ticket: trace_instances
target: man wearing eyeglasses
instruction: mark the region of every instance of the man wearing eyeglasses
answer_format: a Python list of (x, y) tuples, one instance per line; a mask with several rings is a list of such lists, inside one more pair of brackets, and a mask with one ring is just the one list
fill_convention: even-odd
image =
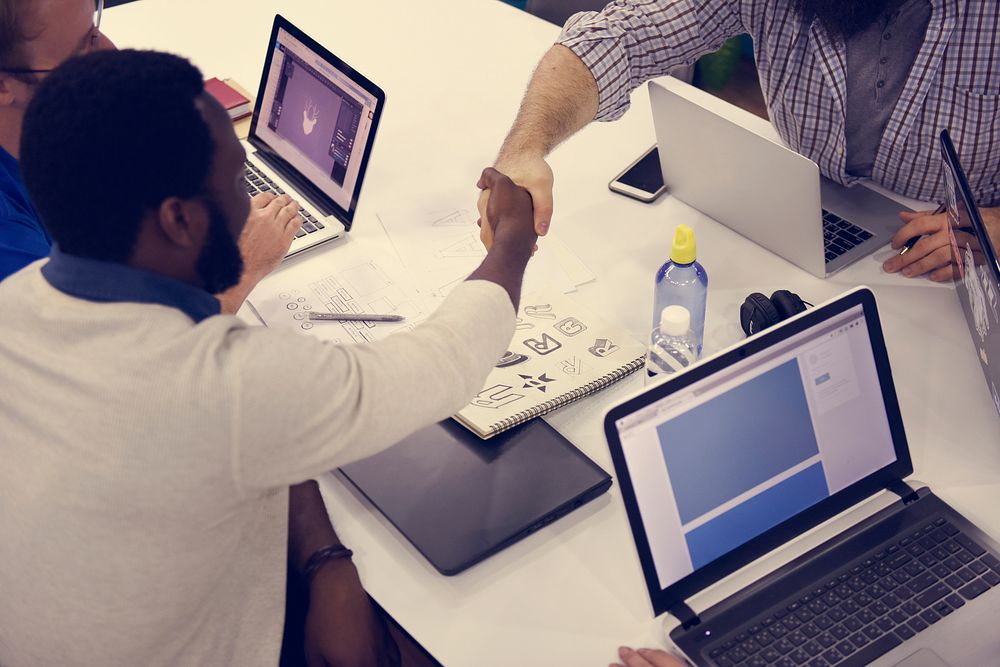
[[(0, 280), (50, 253), (52, 240), (44, 229), (23, 185), (18, 164), (22, 122), (25, 111), (39, 84), (57, 66), (72, 57), (100, 50), (115, 49), (114, 43), (100, 31), (104, 0), (0, 0)], [(224, 313), (235, 313), (254, 286), (281, 262), (289, 246), (284, 223), (297, 214), (298, 206), (289, 196), (259, 195), (252, 200), (251, 211), (240, 244), (246, 267), (238, 284), (218, 296)]]

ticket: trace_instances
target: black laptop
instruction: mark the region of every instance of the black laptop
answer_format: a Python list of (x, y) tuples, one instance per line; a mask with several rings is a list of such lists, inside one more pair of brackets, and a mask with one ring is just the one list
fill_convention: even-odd
[(452, 576), (549, 524), (610, 489), (611, 477), (544, 421), (537, 419), (484, 441), (451, 419), (422, 429), (384, 452), (339, 468), (341, 473), (398, 529), (439, 572)]
[[(669, 637), (695, 664), (728, 667), (867, 665), (946, 666), (999, 664), (1000, 641), (994, 627), (1000, 608), (1000, 546), (927, 488), (913, 489), (904, 481), (912, 466), (873, 293), (862, 287), (765, 331), (610, 409), (605, 421), (606, 435), (655, 615), (670, 613), (680, 622)], [(890, 505), (713, 606), (699, 610), (692, 597), (828, 519), (887, 489), (899, 498)]]
[(953, 261), (959, 272), (957, 290), (995, 407), (1000, 414), (1000, 371), (997, 367), (1000, 362), (1000, 272), (995, 250), (948, 132), (944, 129), (940, 136), (941, 149), (945, 167), (946, 191), (952, 254)]

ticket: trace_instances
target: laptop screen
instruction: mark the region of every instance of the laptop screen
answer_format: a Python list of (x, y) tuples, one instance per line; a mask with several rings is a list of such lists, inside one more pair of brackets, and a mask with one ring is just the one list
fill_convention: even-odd
[(1000, 266), (997, 262), (997, 253), (988, 230), (978, 209), (948, 132), (942, 131), (941, 142), (949, 219), (949, 233), (953, 265), (957, 268), (956, 288), (995, 408), (1000, 414), (1000, 374), (991, 360), (1000, 358)]
[(270, 44), (268, 62), (261, 88), (262, 94), (259, 117), (255, 119), (252, 138), (293, 168), (343, 210), (352, 209), (362, 175), (365, 154), (379, 109), (379, 97), (357, 81), (358, 75), (335, 59), (317, 51), (279, 23)]
[(859, 304), (756, 353), (742, 358), (614, 422), (645, 537), (660, 589), (664, 589), (785, 521), (893, 463), (897, 457), (864, 308)]

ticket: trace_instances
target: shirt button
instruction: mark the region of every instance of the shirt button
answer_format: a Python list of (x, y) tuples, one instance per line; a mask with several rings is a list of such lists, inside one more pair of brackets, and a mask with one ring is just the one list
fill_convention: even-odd
[(883, 34), (883, 38), (886, 40), (890, 40), (892, 36), (892, 33), (887, 31)]
[(888, 58), (883, 56), (879, 59), (880, 64), (885, 64), (888, 62)]
[(883, 80), (879, 80), (876, 85), (877, 85), (878, 88), (883, 88), (885, 84), (885, 81)]

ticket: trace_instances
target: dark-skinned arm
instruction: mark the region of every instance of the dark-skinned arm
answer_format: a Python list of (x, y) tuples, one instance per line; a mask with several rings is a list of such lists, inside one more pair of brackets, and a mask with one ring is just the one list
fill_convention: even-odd
[[(305, 625), (305, 657), (308, 665), (328, 665), (332, 667), (373, 667), (377, 665), (382, 636), (382, 631), (354, 563), (348, 557), (326, 561), (316, 572), (308, 588), (309, 605)], [(294, 571), (302, 573), (311, 555), (323, 547), (341, 543), (330, 521), (318, 485), (314, 480), (290, 487), (289, 506), (289, 561)]]
[(481, 225), (490, 227), (493, 243), (482, 263), (468, 278), (486, 280), (496, 283), (506, 290), (516, 311), (519, 306), (523, 274), (537, 238), (534, 228), (532, 200), (527, 190), (514, 184), (507, 176), (492, 168), (486, 168), (477, 185), (480, 189), (487, 189), (492, 193), (488, 203), (486, 220), (481, 220)]

